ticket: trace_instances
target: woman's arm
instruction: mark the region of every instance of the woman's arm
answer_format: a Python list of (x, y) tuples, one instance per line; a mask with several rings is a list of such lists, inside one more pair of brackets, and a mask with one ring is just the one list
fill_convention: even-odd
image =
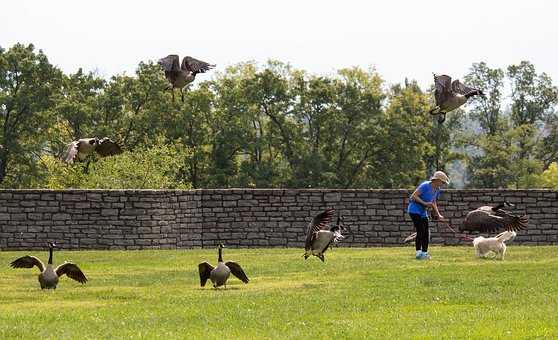
[(432, 204), (432, 206), (434, 214), (433, 218), (443, 221), (445, 221), (445, 219), (440, 213), (437, 206), (437, 201), (434, 201)]

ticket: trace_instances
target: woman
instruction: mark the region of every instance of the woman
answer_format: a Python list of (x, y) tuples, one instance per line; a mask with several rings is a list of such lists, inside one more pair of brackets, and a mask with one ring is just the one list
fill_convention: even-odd
[(447, 175), (441, 171), (436, 171), (430, 179), (420, 184), (411, 195), (407, 211), (413, 221), (416, 232), (416, 237), (415, 241), (416, 247), (416, 259), (430, 259), (428, 252), (428, 245), (430, 236), (428, 222), (428, 211), (433, 210), (433, 217), (438, 220), (445, 221), (444, 217), (440, 213), (438, 209), (437, 202), (442, 185), (449, 184), (450, 181)]

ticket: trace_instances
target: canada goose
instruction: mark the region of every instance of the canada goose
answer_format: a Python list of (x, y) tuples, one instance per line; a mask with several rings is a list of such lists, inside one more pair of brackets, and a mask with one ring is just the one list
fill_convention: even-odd
[(429, 112), (430, 114), (437, 115), (439, 114), (438, 121), (441, 125), (445, 121), (446, 113), (454, 110), (465, 104), (470, 97), (477, 95), (485, 96), (481, 90), (469, 87), (463, 84), (458, 80), (451, 81), (451, 77), (446, 75), (438, 75), (434, 74), (435, 94), (436, 107)]
[(34, 256), (24, 256), (13, 261), (10, 265), (13, 268), (31, 268), (35, 265), (40, 270), (40, 274), (38, 276), (38, 280), (42, 289), (56, 289), (60, 277), (65, 274), (72, 279), (83, 284), (87, 283), (87, 279), (79, 267), (75, 264), (70, 262), (66, 262), (53, 269), (52, 263), (53, 255), (53, 249), (58, 246), (52, 242), (48, 242), (49, 250), (49, 258), (46, 268), (41, 260)]
[(218, 262), (216, 267), (211, 266), (208, 262), (199, 263), (200, 286), (204, 287), (209, 278), (213, 284), (213, 287), (216, 288), (224, 285), (226, 289), (226, 283), (231, 273), (246, 284), (250, 281), (239, 264), (231, 261), (224, 263), (222, 257), (222, 248), (224, 248), (224, 244), (219, 244), (218, 251)]
[[(507, 231), (519, 231), (527, 228), (528, 218), (526, 215), (515, 215), (501, 208), (506, 207), (513, 207), (514, 205), (506, 201), (502, 203), (491, 206), (482, 206), (468, 213), (467, 214), (460, 228), (460, 231), (494, 232), (503, 229)], [(403, 240), (403, 244), (412, 241), (416, 238), (416, 233), (412, 233)]]
[(330, 208), (315, 216), (307, 228), (307, 233), (306, 237), (304, 258), (306, 259), (311, 255), (318, 257), (323, 263), (325, 260), (323, 253), (328, 249), (332, 242), (337, 243), (345, 237), (340, 233), (346, 229), (344, 227), (341, 223), (341, 216), (338, 217), (337, 225), (332, 227), (328, 230), (323, 229), (328, 226), (335, 211), (334, 209)]
[(66, 163), (73, 163), (77, 158), (80, 162), (84, 160), (95, 151), (102, 157), (110, 156), (122, 153), (120, 146), (110, 139), (106, 137), (100, 139), (95, 137), (93, 138), (84, 138), (71, 142), (68, 146), (67, 153), (65, 159)]
[(189, 56), (184, 57), (180, 66), (179, 64), (180, 60), (178, 55), (173, 54), (159, 60), (158, 64), (163, 68), (166, 78), (171, 84), (170, 88), (172, 92), (172, 97), (174, 102), (174, 88), (179, 88), (181, 92), (181, 98), (184, 103), (184, 94), (182, 90), (185, 86), (193, 82), (197, 73), (203, 73), (211, 69), (216, 66), (206, 62), (198, 60)]
[(462, 231), (492, 232), (504, 229), (507, 231), (519, 231), (527, 228), (528, 218), (526, 215), (515, 215), (501, 208), (506, 207), (512, 207), (511, 203), (506, 202), (493, 206), (482, 206), (472, 211), (467, 214), (460, 229)]

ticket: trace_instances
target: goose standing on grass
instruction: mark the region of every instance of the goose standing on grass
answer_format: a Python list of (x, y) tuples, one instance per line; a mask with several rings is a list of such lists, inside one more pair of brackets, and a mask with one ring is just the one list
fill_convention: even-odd
[(324, 229), (328, 226), (335, 212), (335, 209), (330, 208), (315, 216), (307, 228), (307, 232), (305, 244), (305, 254), (303, 255), (305, 259), (312, 255), (317, 256), (323, 263), (325, 260), (324, 253), (332, 243), (337, 243), (345, 237), (340, 233), (345, 230), (344, 226), (342, 225), (340, 215), (338, 219), (337, 225), (332, 227), (328, 230)]
[(58, 246), (52, 242), (48, 242), (49, 250), (49, 258), (46, 267), (41, 260), (33, 256), (25, 256), (15, 260), (10, 264), (12, 268), (31, 268), (35, 265), (40, 270), (40, 274), (38, 276), (38, 280), (42, 289), (56, 289), (60, 277), (65, 274), (70, 278), (80, 283), (85, 284), (87, 279), (79, 267), (75, 264), (70, 262), (66, 262), (53, 269), (52, 265), (53, 255), (53, 249)]
[(430, 114), (439, 115), (438, 121), (441, 125), (445, 121), (447, 113), (456, 109), (465, 104), (470, 97), (477, 95), (485, 96), (481, 90), (469, 87), (463, 84), (458, 80), (451, 81), (451, 77), (447, 75), (438, 75), (434, 74), (436, 108), (430, 110)]
[(71, 164), (76, 160), (83, 161), (95, 151), (99, 156), (103, 157), (116, 155), (122, 153), (122, 150), (119, 145), (107, 137), (100, 139), (97, 137), (92, 138), (84, 138), (71, 142), (68, 146), (67, 153), (65, 159), (66, 162)]
[(208, 279), (210, 279), (214, 288), (222, 286), (226, 287), (226, 283), (231, 273), (246, 284), (250, 281), (239, 264), (235, 262), (229, 261), (225, 263), (222, 258), (222, 248), (224, 248), (224, 244), (219, 244), (218, 251), (218, 262), (216, 267), (211, 266), (208, 262), (199, 263), (200, 286), (204, 287)]
[(174, 101), (174, 88), (179, 88), (181, 92), (181, 99), (184, 103), (184, 93), (182, 90), (185, 86), (193, 82), (198, 73), (203, 73), (215, 67), (215, 65), (187, 56), (183, 58), (181, 66), (179, 64), (180, 60), (178, 55), (168, 55), (168, 56), (159, 60), (158, 63), (163, 69), (166, 78), (170, 83), (169, 89), (171, 89), (173, 101)]

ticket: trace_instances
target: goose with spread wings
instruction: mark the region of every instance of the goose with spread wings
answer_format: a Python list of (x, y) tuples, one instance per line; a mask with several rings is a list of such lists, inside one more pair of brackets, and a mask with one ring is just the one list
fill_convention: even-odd
[[(514, 214), (501, 208), (508, 207), (513, 207), (514, 205), (506, 201), (496, 205), (488, 205), (482, 206), (467, 213), (465, 219), (460, 227), (460, 231), (487, 233), (503, 230), (512, 232), (516, 232), (528, 228), (528, 216), (524, 214), (520, 215)], [(406, 243), (412, 241), (416, 238), (416, 233), (413, 233), (406, 237), (403, 242)]]
[(445, 75), (438, 75), (434, 74), (435, 91), (434, 98), (435, 96), (436, 107), (429, 111), (431, 115), (439, 115), (438, 121), (441, 125), (445, 121), (447, 113), (460, 107), (466, 103), (469, 98), (477, 95), (484, 96), (484, 93), (479, 89), (466, 86), (457, 79), (452, 82), (451, 76)]
[(182, 103), (184, 100), (184, 94), (182, 90), (185, 86), (193, 82), (198, 73), (203, 73), (215, 67), (216, 66), (189, 56), (184, 57), (181, 64), (179, 64), (180, 60), (178, 55), (173, 54), (159, 60), (158, 63), (162, 68), (165, 74), (166, 79), (168, 80), (170, 84), (169, 88), (171, 89), (173, 101), (174, 101), (174, 88), (179, 88), (181, 92)]
[(341, 222), (341, 216), (338, 217), (337, 225), (327, 229), (328, 226), (336, 210), (330, 208), (316, 215), (307, 227), (307, 233), (305, 243), (305, 252), (303, 256), (306, 260), (309, 256), (313, 255), (317, 257), (323, 262), (325, 262), (324, 253), (332, 243), (336, 243), (342, 240), (345, 237), (341, 234), (345, 229)]
[(122, 153), (121, 147), (116, 143), (107, 137), (100, 139), (97, 137), (92, 138), (84, 138), (76, 140), (70, 143), (66, 152), (65, 161), (70, 164), (77, 160), (81, 162), (94, 152), (96, 152), (99, 156), (103, 157), (115, 155)]
[(226, 283), (231, 273), (240, 280), (246, 284), (250, 281), (242, 268), (238, 263), (230, 261), (224, 262), (222, 256), (222, 250), (225, 246), (223, 244), (219, 244), (218, 251), (218, 262), (216, 267), (214, 267), (207, 262), (200, 263), (198, 266), (200, 279), (200, 283), (201, 287), (204, 287), (208, 279), (213, 283), (213, 287), (216, 288), (222, 286), (226, 287)]
[(49, 258), (46, 267), (41, 260), (34, 256), (23, 256), (11, 262), (10, 266), (13, 268), (31, 268), (35, 266), (39, 269), (40, 273), (38, 276), (38, 280), (40, 284), (41, 289), (56, 289), (60, 277), (64, 275), (82, 284), (87, 283), (87, 278), (81, 270), (76, 264), (70, 262), (66, 262), (54, 268), (52, 264), (53, 262), (53, 249), (58, 246), (54, 243), (48, 241), (49, 253)]
[(526, 214), (520, 215), (514, 214), (501, 208), (506, 207), (513, 207), (513, 205), (505, 201), (504, 203), (493, 206), (482, 206), (468, 213), (459, 230), (464, 231), (493, 232), (503, 230), (514, 232), (526, 229), (528, 225), (528, 218)]

